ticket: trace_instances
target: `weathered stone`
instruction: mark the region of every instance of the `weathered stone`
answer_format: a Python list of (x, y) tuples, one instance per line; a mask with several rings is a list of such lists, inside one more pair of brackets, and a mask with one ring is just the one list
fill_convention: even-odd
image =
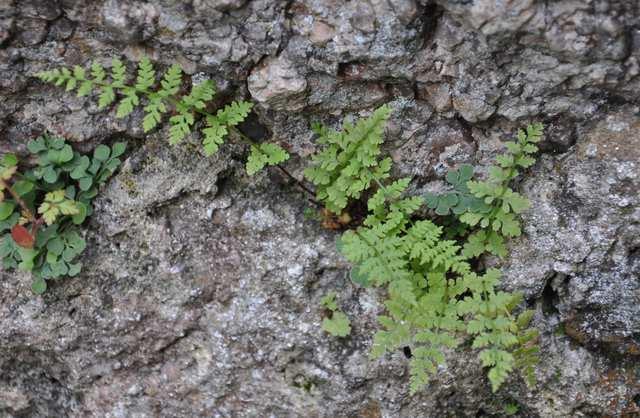
[(18, 8), (18, 12), (22, 15), (26, 17), (49, 20), (53, 20), (59, 17), (61, 13), (61, 10), (57, 1), (53, 0), (31, 0), (27, 1), (21, 1), (17, 2)]
[(248, 78), (248, 89), (254, 99), (268, 107), (273, 107), (277, 105), (281, 105), (290, 110), (298, 110), (305, 104), (299, 100), (304, 97), (304, 94), (307, 86), (307, 82), (299, 73), (292, 62), (283, 56), (275, 58), (268, 58), (259, 66), (254, 69)]
[(74, 23), (64, 17), (53, 22), (49, 30), (49, 38), (60, 41), (68, 39), (73, 33), (74, 27)]
[(455, 109), (463, 118), (469, 122), (474, 123), (486, 120), (487, 119), (494, 114), (496, 107), (488, 103), (484, 97), (475, 94), (457, 93), (452, 97), (452, 104)]
[(9, 19), (1, 19), (0, 22), (0, 46), (1, 46), (10, 38), (12, 31), (13, 24), (13, 20)]
[[(639, 346), (640, 209), (638, 205), (640, 30), (637, 0), (514, 1), (398, 0), (345, 1), (214, 0), (135, 2), (131, 0), (0, 1), (0, 151), (26, 155), (25, 142), (47, 130), (66, 135), (80, 150), (89, 151), (98, 143), (126, 139), (130, 144), (121, 169), (102, 191), (87, 227), (88, 244), (81, 276), (56, 282), (42, 298), (31, 295), (28, 274), (0, 271), (0, 416), (142, 417), (165, 416), (263, 417), (267, 416), (376, 417), (504, 416), (504, 405), (518, 403), (520, 417), (636, 416), (640, 413)], [(464, 163), (476, 164), (480, 176), (518, 127), (534, 120), (547, 124), (538, 162), (519, 177), (516, 187), (533, 201), (523, 218), (524, 235), (511, 241), (509, 258), (481, 260), (504, 269), (503, 287), (525, 293), (526, 303), (534, 309), (542, 360), (536, 371), (538, 386), (528, 390), (517, 376), (494, 395), (472, 350), (451, 351), (426, 390), (409, 396), (406, 353), (398, 352), (373, 362), (367, 358), (378, 315), (384, 311), (381, 295), (349, 284), (348, 265), (335, 251), (336, 233), (304, 218), (306, 196), (275, 170), (250, 178), (242, 174), (247, 145), (230, 138), (214, 158), (203, 157), (195, 133), (178, 147), (168, 147), (166, 126), (148, 135), (141, 130), (142, 110), (117, 120), (114, 108), (98, 110), (94, 96), (80, 98), (32, 79), (31, 74), (61, 65), (85, 65), (93, 58), (107, 66), (114, 54), (135, 62), (145, 54), (155, 59), (158, 72), (177, 61), (195, 81), (208, 77), (217, 81), (219, 104), (238, 96), (254, 100), (252, 139), (277, 141), (293, 155), (285, 167), (299, 179), (317, 145), (308, 125), (315, 120), (337, 128), (343, 119), (366, 115), (384, 102), (394, 109), (386, 131), (385, 151), (394, 158), (393, 176), (412, 176), (411, 193), (445, 189), (445, 172)], [(340, 305), (354, 323), (348, 338), (332, 339), (320, 330), (323, 313), (317, 302), (326, 292), (338, 289)]]
[(220, 11), (225, 11), (230, 10), (239, 9), (244, 6), (247, 2), (247, 0), (196, 0), (194, 6), (197, 9), (205, 10), (209, 8)]
[[(637, 258), (635, 253), (640, 246), (638, 220), (640, 216), (639, 179), (640, 173), (640, 118), (634, 115), (634, 110), (628, 108), (609, 115), (578, 133), (577, 144), (572, 154), (547, 174), (527, 181), (525, 185), (533, 199), (531, 218), (526, 227), (527, 239), (515, 247), (507, 270), (514, 281), (510, 285), (523, 289), (527, 283), (533, 294), (541, 294), (545, 283), (556, 296), (551, 302), (560, 320), (565, 322), (579, 342), (588, 346), (598, 345), (623, 354), (640, 354), (640, 343), (637, 333), (640, 322), (635, 315), (639, 303), (640, 285), (637, 280)], [(529, 277), (552, 278), (559, 273), (563, 280), (547, 283), (543, 280), (532, 282)]]
[(429, 102), (429, 103), (438, 113), (444, 113), (452, 109), (452, 102), (450, 86), (445, 83), (440, 83), (438, 84), (429, 84), (422, 87), (418, 92), (418, 97)]
[(335, 34), (335, 30), (329, 25), (320, 21), (315, 21), (312, 29), (310, 35), (310, 40), (315, 44), (320, 45), (324, 45), (332, 39)]
[(130, 2), (127, 0), (107, 0), (102, 9), (102, 21), (105, 27), (111, 34), (115, 40), (127, 43), (146, 39), (155, 32), (154, 26), (158, 13), (156, 8), (151, 4), (143, 4)]
[(16, 40), (18, 44), (26, 46), (33, 46), (43, 42), (47, 34), (47, 23), (45, 20), (33, 18), (23, 19), (17, 21), (17, 29), (18, 35)]

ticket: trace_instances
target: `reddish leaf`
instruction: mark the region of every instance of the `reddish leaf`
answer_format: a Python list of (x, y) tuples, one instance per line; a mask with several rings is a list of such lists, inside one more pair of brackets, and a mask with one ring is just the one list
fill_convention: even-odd
[(24, 226), (20, 225), (15, 225), (11, 230), (11, 235), (16, 244), (24, 248), (29, 248), (29, 249), (33, 248), (35, 243), (35, 239), (31, 233)]

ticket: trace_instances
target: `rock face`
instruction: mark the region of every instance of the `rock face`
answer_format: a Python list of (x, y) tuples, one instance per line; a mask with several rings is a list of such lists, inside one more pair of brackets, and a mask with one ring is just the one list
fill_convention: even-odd
[[(125, 164), (101, 194), (88, 227), (83, 274), (54, 284), (42, 298), (30, 294), (30, 277), (12, 272), (0, 272), (0, 417), (450, 417), (505, 416), (505, 405), (517, 403), (520, 417), (640, 416), (640, 11), (637, 0), (536, 1), (376, 0), (250, 0), (137, 1), (0, 0), (0, 151), (25, 152), (25, 142), (46, 130), (66, 136), (81, 150), (124, 137), (131, 145)], [(298, 177), (315, 145), (308, 125), (316, 119), (331, 124), (389, 102), (394, 110), (386, 135), (396, 174), (413, 176), (415, 191), (438, 188), (447, 169), (463, 163), (487, 164), (517, 127), (535, 120), (545, 123), (547, 132), (540, 161), (523, 175), (518, 188), (534, 203), (524, 217), (525, 236), (510, 243), (510, 257), (501, 263), (506, 289), (524, 292), (527, 304), (534, 308), (543, 360), (537, 371), (538, 385), (530, 390), (517, 377), (493, 395), (480, 366), (467, 351), (453, 352), (425, 392), (408, 395), (407, 360), (402, 352), (374, 362), (367, 357), (378, 314), (384, 310), (378, 295), (350, 284), (347, 264), (334, 250), (337, 234), (304, 217), (305, 199), (288, 180), (271, 171), (252, 179), (243, 174), (244, 145), (229, 142), (215, 157), (206, 158), (190, 145), (168, 147), (165, 130), (143, 136), (139, 113), (120, 121), (113, 110), (99, 111), (94, 97), (77, 98), (38, 82), (30, 75), (55, 66), (107, 62), (114, 54), (135, 61), (145, 53), (164, 66), (178, 61), (192, 77), (213, 77), (223, 97), (244, 97), (256, 103), (256, 112), (246, 134), (280, 143), (294, 155), (286, 166)], [(332, 339), (321, 331), (320, 297), (337, 288), (341, 306), (354, 322), (351, 337)]]

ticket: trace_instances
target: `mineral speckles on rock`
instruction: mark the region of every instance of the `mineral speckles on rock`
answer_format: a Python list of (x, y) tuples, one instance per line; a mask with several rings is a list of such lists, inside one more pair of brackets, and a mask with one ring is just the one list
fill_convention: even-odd
[(266, 107), (271, 107), (280, 106), (290, 110), (299, 110), (305, 105), (300, 99), (304, 98), (303, 94), (308, 86), (306, 80), (297, 70), (293, 62), (281, 55), (280, 57), (268, 58), (252, 71), (248, 79), (248, 85), (249, 91), (254, 99)]
[(238, 9), (245, 5), (248, 0), (194, 0), (194, 7), (197, 9), (205, 10), (208, 8), (219, 11), (225, 11)]
[(157, 9), (151, 4), (132, 2), (125, 0), (107, 0), (102, 9), (102, 13), (103, 23), (105, 27), (113, 36), (115, 40), (127, 43), (132, 42), (137, 42), (150, 37), (155, 31), (154, 27), (158, 14)]
[[(635, 336), (639, 326), (636, 309), (640, 301), (639, 294), (640, 286), (630, 264), (626, 261), (640, 243), (637, 237), (640, 225), (629, 216), (629, 211), (639, 208), (640, 148), (640, 120), (632, 108), (608, 116), (580, 133), (574, 154), (567, 156), (559, 168), (560, 172), (549, 177), (542, 175), (525, 183), (532, 189), (552, 189), (551, 193), (530, 195), (533, 201), (532, 218), (525, 228), (528, 236), (525, 242), (516, 247), (507, 272), (516, 288), (529, 279), (517, 272), (525, 266), (537, 266), (544, 272), (544, 265), (556, 261), (550, 268), (557, 270), (559, 265), (564, 265), (567, 289), (556, 303), (561, 318), (567, 322), (580, 342), (589, 346), (600, 346), (612, 351), (631, 352), (640, 349), (640, 343)], [(526, 262), (526, 258), (538, 260), (534, 265)], [(533, 253), (525, 257), (526, 248)]]

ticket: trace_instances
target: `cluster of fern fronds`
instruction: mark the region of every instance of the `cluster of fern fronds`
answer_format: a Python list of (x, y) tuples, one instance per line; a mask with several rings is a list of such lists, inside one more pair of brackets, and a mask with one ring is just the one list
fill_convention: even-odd
[[(527, 208), (529, 201), (509, 188), (509, 183), (518, 173), (518, 167), (529, 167), (534, 161), (532, 157), (542, 133), (542, 125), (533, 125), (518, 134), (518, 141), (507, 144), (509, 152), (498, 158), (499, 167), (491, 167), (488, 181), (473, 181), (473, 167), (465, 166), (447, 176), (453, 191), (437, 196), (404, 196), (411, 179), (405, 178), (388, 182), (391, 160), (380, 158), (383, 128), (391, 110), (384, 105), (370, 117), (345, 126), (341, 132), (315, 127), (325, 148), (314, 157), (312, 166), (306, 172), (308, 179), (317, 185), (318, 197), (330, 210), (340, 213), (351, 198), (359, 198), (367, 190), (375, 190), (368, 200), (369, 214), (358, 229), (345, 232), (340, 241), (340, 250), (353, 265), (351, 276), (354, 282), (366, 286), (387, 287), (389, 297), (385, 304), (388, 314), (378, 318), (383, 328), (375, 335), (372, 353), (374, 357), (407, 346), (411, 348), (410, 372), (412, 393), (422, 388), (445, 360), (444, 349), (457, 347), (465, 336), (471, 337), (494, 390), (504, 383), (512, 370), (520, 369), (531, 384), (534, 380), (533, 368), (537, 360), (536, 330), (527, 328), (533, 313), (527, 309), (518, 315), (514, 313), (523, 296), (498, 290), (500, 270), (474, 271), (469, 260), (486, 252), (506, 254), (503, 236), (515, 236), (521, 233), (516, 215)], [(416, 213), (425, 203), (440, 215), (455, 214), (460, 222), (476, 229), (464, 240), (444, 239), (442, 227), (427, 219), (416, 219)]]

